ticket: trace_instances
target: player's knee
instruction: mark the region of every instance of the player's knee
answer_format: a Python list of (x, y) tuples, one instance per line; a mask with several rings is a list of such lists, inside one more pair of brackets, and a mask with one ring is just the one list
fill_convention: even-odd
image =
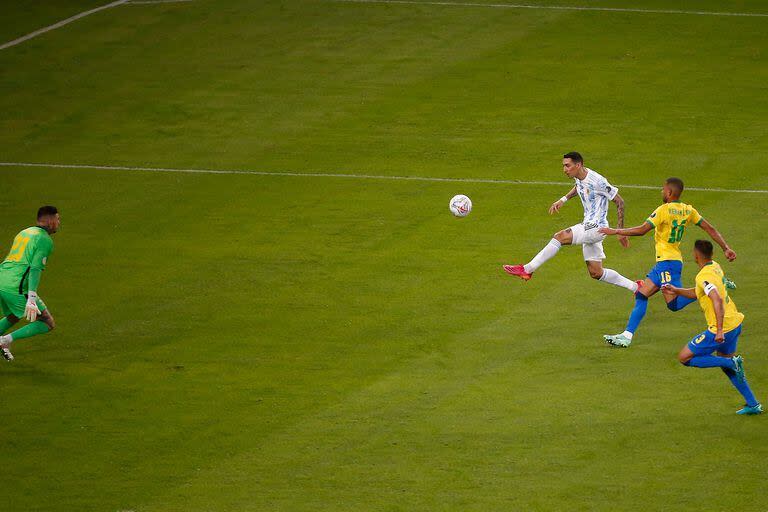
[(5, 317), (8, 322), (12, 325), (14, 325), (19, 322), (19, 318), (14, 315), (10, 314)]
[(691, 357), (689, 354), (681, 352), (678, 356), (678, 360), (682, 365), (687, 366), (689, 364)]
[(41, 319), (48, 327), (50, 331), (54, 330), (56, 326), (55, 320), (54, 319), (50, 313), (48, 313), (42, 318)]
[(559, 242), (563, 243), (566, 239), (567, 234), (565, 229), (557, 232), (553, 235), (553, 238)]
[(588, 271), (591, 278), (598, 280), (601, 278), (604, 272), (603, 269), (597, 269), (589, 268)]

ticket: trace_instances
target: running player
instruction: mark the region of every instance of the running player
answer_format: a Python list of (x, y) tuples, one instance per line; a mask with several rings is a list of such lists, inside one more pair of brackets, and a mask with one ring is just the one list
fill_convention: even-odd
[[(55, 322), (50, 312), (37, 294), (42, 272), (53, 249), (53, 241), (50, 235), (56, 232), (60, 226), (60, 217), (57, 209), (52, 206), (43, 206), (37, 212), (37, 225), (23, 230), (15, 238), (9, 254), (0, 266), (0, 307), (5, 316), (0, 321), (0, 352), (5, 359), (11, 362), (14, 358), (8, 346), (14, 341), (48, 332), (55, 327)], [(23, 316), (29, 323), (10, 334), (4, 335)]]
[(663, 284), (662, 292), (673, 299), (683, 297), (692, 301), (697, 299), (704, 313), (708, 326), (705, 331), (696, 336), (683, 347), (678, 356), (679, 361), (686, 366), (702, 368), (713, 368), (720, 367), (744, 398), (747, 404), (736, 413), (743, 415), (755, 415), (763, 412), (762, 406), (756, 399), (745, 378), (742, 356), (735, 354), (744, 316), (729, 297), (725, 284), (726, 280), (721, 266), (712, 260), (713, 246), (711, 242), (704, 240), (696, 240), (694, 251), (694, 258), (700, 269), (695, 280), (696, 287), (686, 289), (670, 284)]
[[(717, 229), (704, 219), (694, 207), (679, 201), (684, 188), (682, 179), (672, 177), (666, 180), (662, 190), (663, 204), (656, 209), (642, 225), (630, 228), (600, 228), (601, 232), (607, 235), (632, 236), (642, 236), (655, 228), (656, 264), (649, 272), (646, 279), (635, 296), (635, 303), (624, 332), (614, 335), (604, 335), (604, 339), (608, 344), (625, 348), (629, 347), (639, 325), (646, 313), (648, 298), (656, 294), (664, 283), (681, 287), (682, 257), (680, 246), (686, 227), (694, 224), (706, 231), (712, 239), (718, 243), (729, 261), (734, 261), (737, 255), (728, 245)], [(678, 311), (695, 300), (684, 297), (664, 296), (670, 311)]]
[[(607, 216), (609, 201), (615, 202), (617, 209), (618, 226), (623, 226), (624, 218), (624, 201), (618, 193), (618, 189), (612, 185), (601, 175), (583, 165), (583, 156), (577, 152), (570, 152), (563, 156), (563, 172), (575, 181), (575, 185), (567, 194), (551, 205), (549, 214), (558, 213), (565, 202), (577, 195), (580, 197), (584, 211), (583, 222), (557, 232), (545, 247), (526, 265), (503, 265), (504, 270), (509, 274), (517, 276), (526, 281), (530, 280), (534, 272), (545, 262), (555, 256), (563, 245), (577, 244), (582, 245), (584, 257), (589, 275), (594, 279), (625, 288), (633, 293), (637, 291), (640, 281), (635, 282), (610, 269), (603, 269), (602, 261), (605, 257), (602, 242), (605, 237), (598, 229), (608, 225)], [(629, 242), (626, 237), (618, 237), (622, 246), (627, 247)]]

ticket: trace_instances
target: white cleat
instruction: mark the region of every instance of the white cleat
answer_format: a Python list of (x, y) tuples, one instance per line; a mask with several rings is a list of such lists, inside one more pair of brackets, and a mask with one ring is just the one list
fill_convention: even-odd
[(3, 358), (8, 361), (13, 361), (14, 357), (9, 348), (4, 346), (0, 346), (0, 354), (1, 352)]
[(628, 338), (623, 334), (611, 335), (604, 335), (604, 340), (610, 345), (622, 348), (627, 348), (632, 344), (632, 340)]

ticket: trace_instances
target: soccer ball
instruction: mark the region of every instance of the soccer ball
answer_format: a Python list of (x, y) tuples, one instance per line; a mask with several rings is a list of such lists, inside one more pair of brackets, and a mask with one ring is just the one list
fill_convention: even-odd
[(453, 215), (457, 217), (466, 217), (471, 211), (472, 207), (472, 203), (470, 199), (465, 195), (459, 195), (454, 196), (451, 200), (449, 204), (449, 208)]

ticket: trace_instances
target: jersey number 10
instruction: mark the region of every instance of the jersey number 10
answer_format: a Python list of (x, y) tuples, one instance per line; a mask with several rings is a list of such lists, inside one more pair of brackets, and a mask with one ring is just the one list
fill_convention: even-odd
[(674, 243), (679, 242), (682, 240), (684, 232), (686, 220), (683, 220), (679, 225), (677, 220), (673, 220), (672, 223), (670, 236), (667, 243)]

